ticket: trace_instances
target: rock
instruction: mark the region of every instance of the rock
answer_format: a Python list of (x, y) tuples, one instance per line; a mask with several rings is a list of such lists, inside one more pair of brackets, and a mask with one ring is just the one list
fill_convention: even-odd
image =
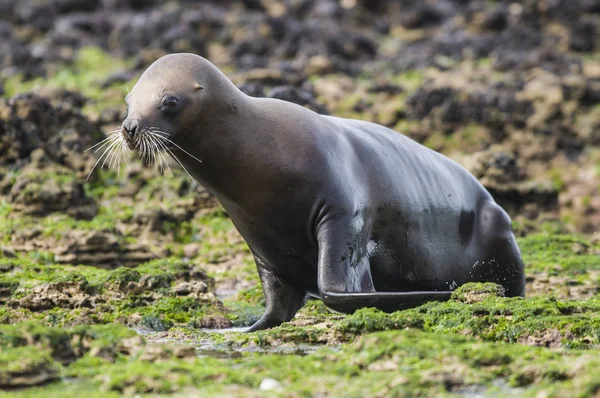
[(268, 97), (296, 103), (297, 104), (308, 107), (318, 113), (323, 114), (328, 114), (328, 113), (325, 107), (317, 102), (313, 93), (307, 90), (287, 85), (283, 86), (276, 86), (269, 92)]
[(503, 207), (509, 214), (515, 214), (526, 211), (528, 209), (536, 211), (528, 215), (531, 218), (535, 218), (543, 212), (555, 211), (558, 207), (558, 190), (549, 182), (524, 181), (526, 182), (511, 184), (497, 184), (489, 181), (483, 184), (499, 205)]
[(21, 166), (29, 162), (29, 158), (35, 150), (39, 149), (38, 159), (45, 157), (50, 161), (71, 169), (80, 177), (85, 176), (95, 161), (93, 155), (82, 152), (93, 145), (100, 134), (95, 126), (79, 112), (83, 100), (80, 95), (63, 91), (52, 94), (53, 104), (47, 99), (34, 94), (26, 94), (18, 95), (8, 100), (0, 100), (0, 165)]
[(451, 299), (469, 304), (481, 302), (482, 301), (489, 297), (505, 297), (504, 293), (505, 289), (500, 285), (489, 282), (482, 283), (478, 282), (476, 283), (470, 282), (462, 285), (453, 291)]
[(500, 6), (500, 7), (495, 8), (486, 14), (481, 26), (485, 29), (493, 31), (502, 31), (507, 27), (508, 23), (508, 10), (504, 7)]
[(410, 29), (421, 28), (432, 25), (436, 25), (442, 21), (443, 16), (439, 9), (434, 4), (428, 3), (419, 3), (414, 3), (414, 6), (409, 8), (405, 14), (401, 17), (400, 21), (403, 26)]
[(87, 281), (83, 280), (59, 282), (47, 284), (34, 287), (31, 293), (16, 301), (9, 302), (9, 306), (16, 307), (25, 308), (31, 311), (42, 311), (57, 307), (62, 308), (80, 308), (84, 307), (91, 308), (96, 304), (93, 298), (92, 300), (86, 290), (88, 286)]
[(569, 48), (575, 51), (584, 52), (590, 52), (594, 50), (595, 44), (596, 39), (598, 30), (596, 25), (592, 22), (586, 22), (582, 21), (577, 23), (572, 29), (570, 33), (569, 40)]
[(332, 73), (335, 69), (334, 63), (326, 57), (322, 55), (316, 55), (309, 58), (308, 63), (306, 67), (306, 73), (309, 75), (324, 75), (330, 73)]
[(193, 294), (206, 293), (208, 290), (208, 286), (202, 281), (195, 280), (188, 282), (180, 282), (175, 285), (172, 289), (173, 293), (179, 296), (185, 296)]
[(183, 249), (184, 256), (187, 258), (194, 258), (199, 252), (201, 248), (201, 245), (197, 243), (189, 243), (191, 244), (186, 244)]
[(495, 184), (515, 183), (523, 180), (524, 176), (523, 172), (518, 165), (515, 153), (502, 151), (497, 149), (490, 149), (483, 151), (477, 152), (464, 161), (464, 165), (473, 175), (484, 183)]
[(17, 289), (19, 286), (19, 282), (0, 282), (0, 304), (5, 305), (10, 299), (12, 295)]
[(15, 258), (16, 256), (15, 252), (11, 249), (7, 247), (2, 246), (1, 248), (0, 246), (0, 254), (2, 257), (11, 258)]
[(120, 266), (134, 266), (153, 259), (157, 257), (145, 246), (138, 244), (127, 244), (122, 237), (108, 231), (92, 231), (72, 230), (65, 234), (59, 242), (55, 245), (47, 248), (55, 254), (55, 260), (60, 263), (77, 264), (85, 264), (105, 268), (112, 268)]
[[(35, 353), (27, 350), (30, 347), (25, 347), (21, 350), (23, 355), (10, 363), (4, 363), (0, 359), (0, 388), (5, 389), (10, 389), (34, 386), (43, 384), (60, 378), (58, 369), (54, 364), (48, 355)], [(37, 354), (34, 358), (31, 354)]]
[(284, 85), (299, 86), (304, 81), (305, 77), (300, 74), (292, 72), (288, 72), (273, 68), (270, 69), (262, 68), (260, 69), (254, 69), (231, 77), (231, 79), (235, 84), (243, 83), (247, 84), (252, 83), (260, 83), (264, 85)]
[(59, 166), (55, 167), (51, 166), (43, 167), (44, 171), (40, 172), (36, 163), (21, 172), (17, 177), (8, 194), (8, 200), (15, 211), (36, 216), (45, 216), (55, 212), (65, 213), (77, 219), (91, 219), (97, 214), (97, 206), (94, 200), (85, 193), (83, 182), (77, 179), (76, 174), (69, 169)]

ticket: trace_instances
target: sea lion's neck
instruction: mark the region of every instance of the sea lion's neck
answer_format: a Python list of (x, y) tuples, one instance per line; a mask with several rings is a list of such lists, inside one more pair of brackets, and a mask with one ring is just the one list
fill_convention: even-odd
[(192, 132), (185, 137), (180, 144), (185, 150), (202, 161), (202, 164), (180, 150), (175, 153), (187, 170), (198, 182), (216, 195), (223, 202), (228, 201), (242, 205), (248, 193), (263, 189), (270, 190), (276, 177), (273, 172), (278, 167), (273, 163), (278, 156), (280, 142), (277, 138), (279, 116), (273, 114), (272, 110), (264, 106), (264, 100), (252, 98), (240, 92), (236, 91), (208, 113), (201, 116), (194, 127)]

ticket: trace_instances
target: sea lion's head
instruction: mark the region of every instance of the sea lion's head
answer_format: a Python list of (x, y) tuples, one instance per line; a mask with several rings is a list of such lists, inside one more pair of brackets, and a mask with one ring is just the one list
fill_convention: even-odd
[(192, 54), (172, 54), (161, 57), (146, 70), (126, 97), (127, 117), (122, 123), (121, 134), (130, 149), (145, 151), (144, 147), (158, 145), (160, 150), (161, 145), (170, 146), (169, 141), (175, 141), (190, 130), (201, 114), (206, 111), (205, 103), (209, 102), (211, 76), (214, 72), (211, 64), (202, 57)]
[[(195, 162), (202, 162), (199, 157), (206, 140), (213, 142), (219, 137), (214, 133), (230, 128), (232, 112), (237, 112), (236, 104), (244, 100), (245, 96), (209, 61), (195, 54), (181, 53), (163, 56), (150, 65), (126, 97), (127, 115), (120, 128), (109, 133), (107, 138), (93, 146), (96, 152), (103, 151), (91, 171), (100, 163), (102, 168), (108, 161), (108, 167), (119, 166), (122, 158), (126, 160), (125, 151), (127, 147), (136, 151), (147, 164), (154, 164), (162, 170), (169, 167), (163, 152), (171, 156), (185, 169), (184, 162), (175, 155), (183, 153)], [(194, 138), (186, 141), (186, 137)]]

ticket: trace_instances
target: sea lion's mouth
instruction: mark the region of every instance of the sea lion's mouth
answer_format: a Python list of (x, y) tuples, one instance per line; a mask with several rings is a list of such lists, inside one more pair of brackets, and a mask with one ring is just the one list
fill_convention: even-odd
[(125, 154), (127, 149), (136, 152), (140, 159), (147, 165), (153, 166), (159, 170), (161, 174), (174, 176), (167, 159), (169, 156), (174, 159), (196, 185), (198, 184), (194, 177), (189, 173), (184, 164), (174, 152), (175, 148), (201, 164), (202, 161), (173, 141), (170, 134), (165, 132), (158, 128), (153, 126), (140, 129), (139, 128), (127, 130), (123, 127), (115, 129), (108, 133), (106, 138), (98, 143), (87, 149), (86, 152), (95, 148), (95, 152), (102, 150), (101, 154), (92, 167), (88, 175), (87, 179), (99, 164), (101, 169), (107, 164), (109, 168), (116, 167), (119, 171), (122, 159), (128, 164), (128, 156)]
[(126, 138), (125, 140), (127, 147), (131, 150), (136, 150), (137, 148), (137, 141), (133, 139), (130, 139)]

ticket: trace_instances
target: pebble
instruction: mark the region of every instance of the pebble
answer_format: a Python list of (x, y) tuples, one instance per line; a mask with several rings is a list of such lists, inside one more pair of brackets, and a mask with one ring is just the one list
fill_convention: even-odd
[(259, 390), (264, 391), (278, 390), (282, 389), (282, 385), (278, 380), (271, 378), (266, 378), (261, 381), (259, 388)]

